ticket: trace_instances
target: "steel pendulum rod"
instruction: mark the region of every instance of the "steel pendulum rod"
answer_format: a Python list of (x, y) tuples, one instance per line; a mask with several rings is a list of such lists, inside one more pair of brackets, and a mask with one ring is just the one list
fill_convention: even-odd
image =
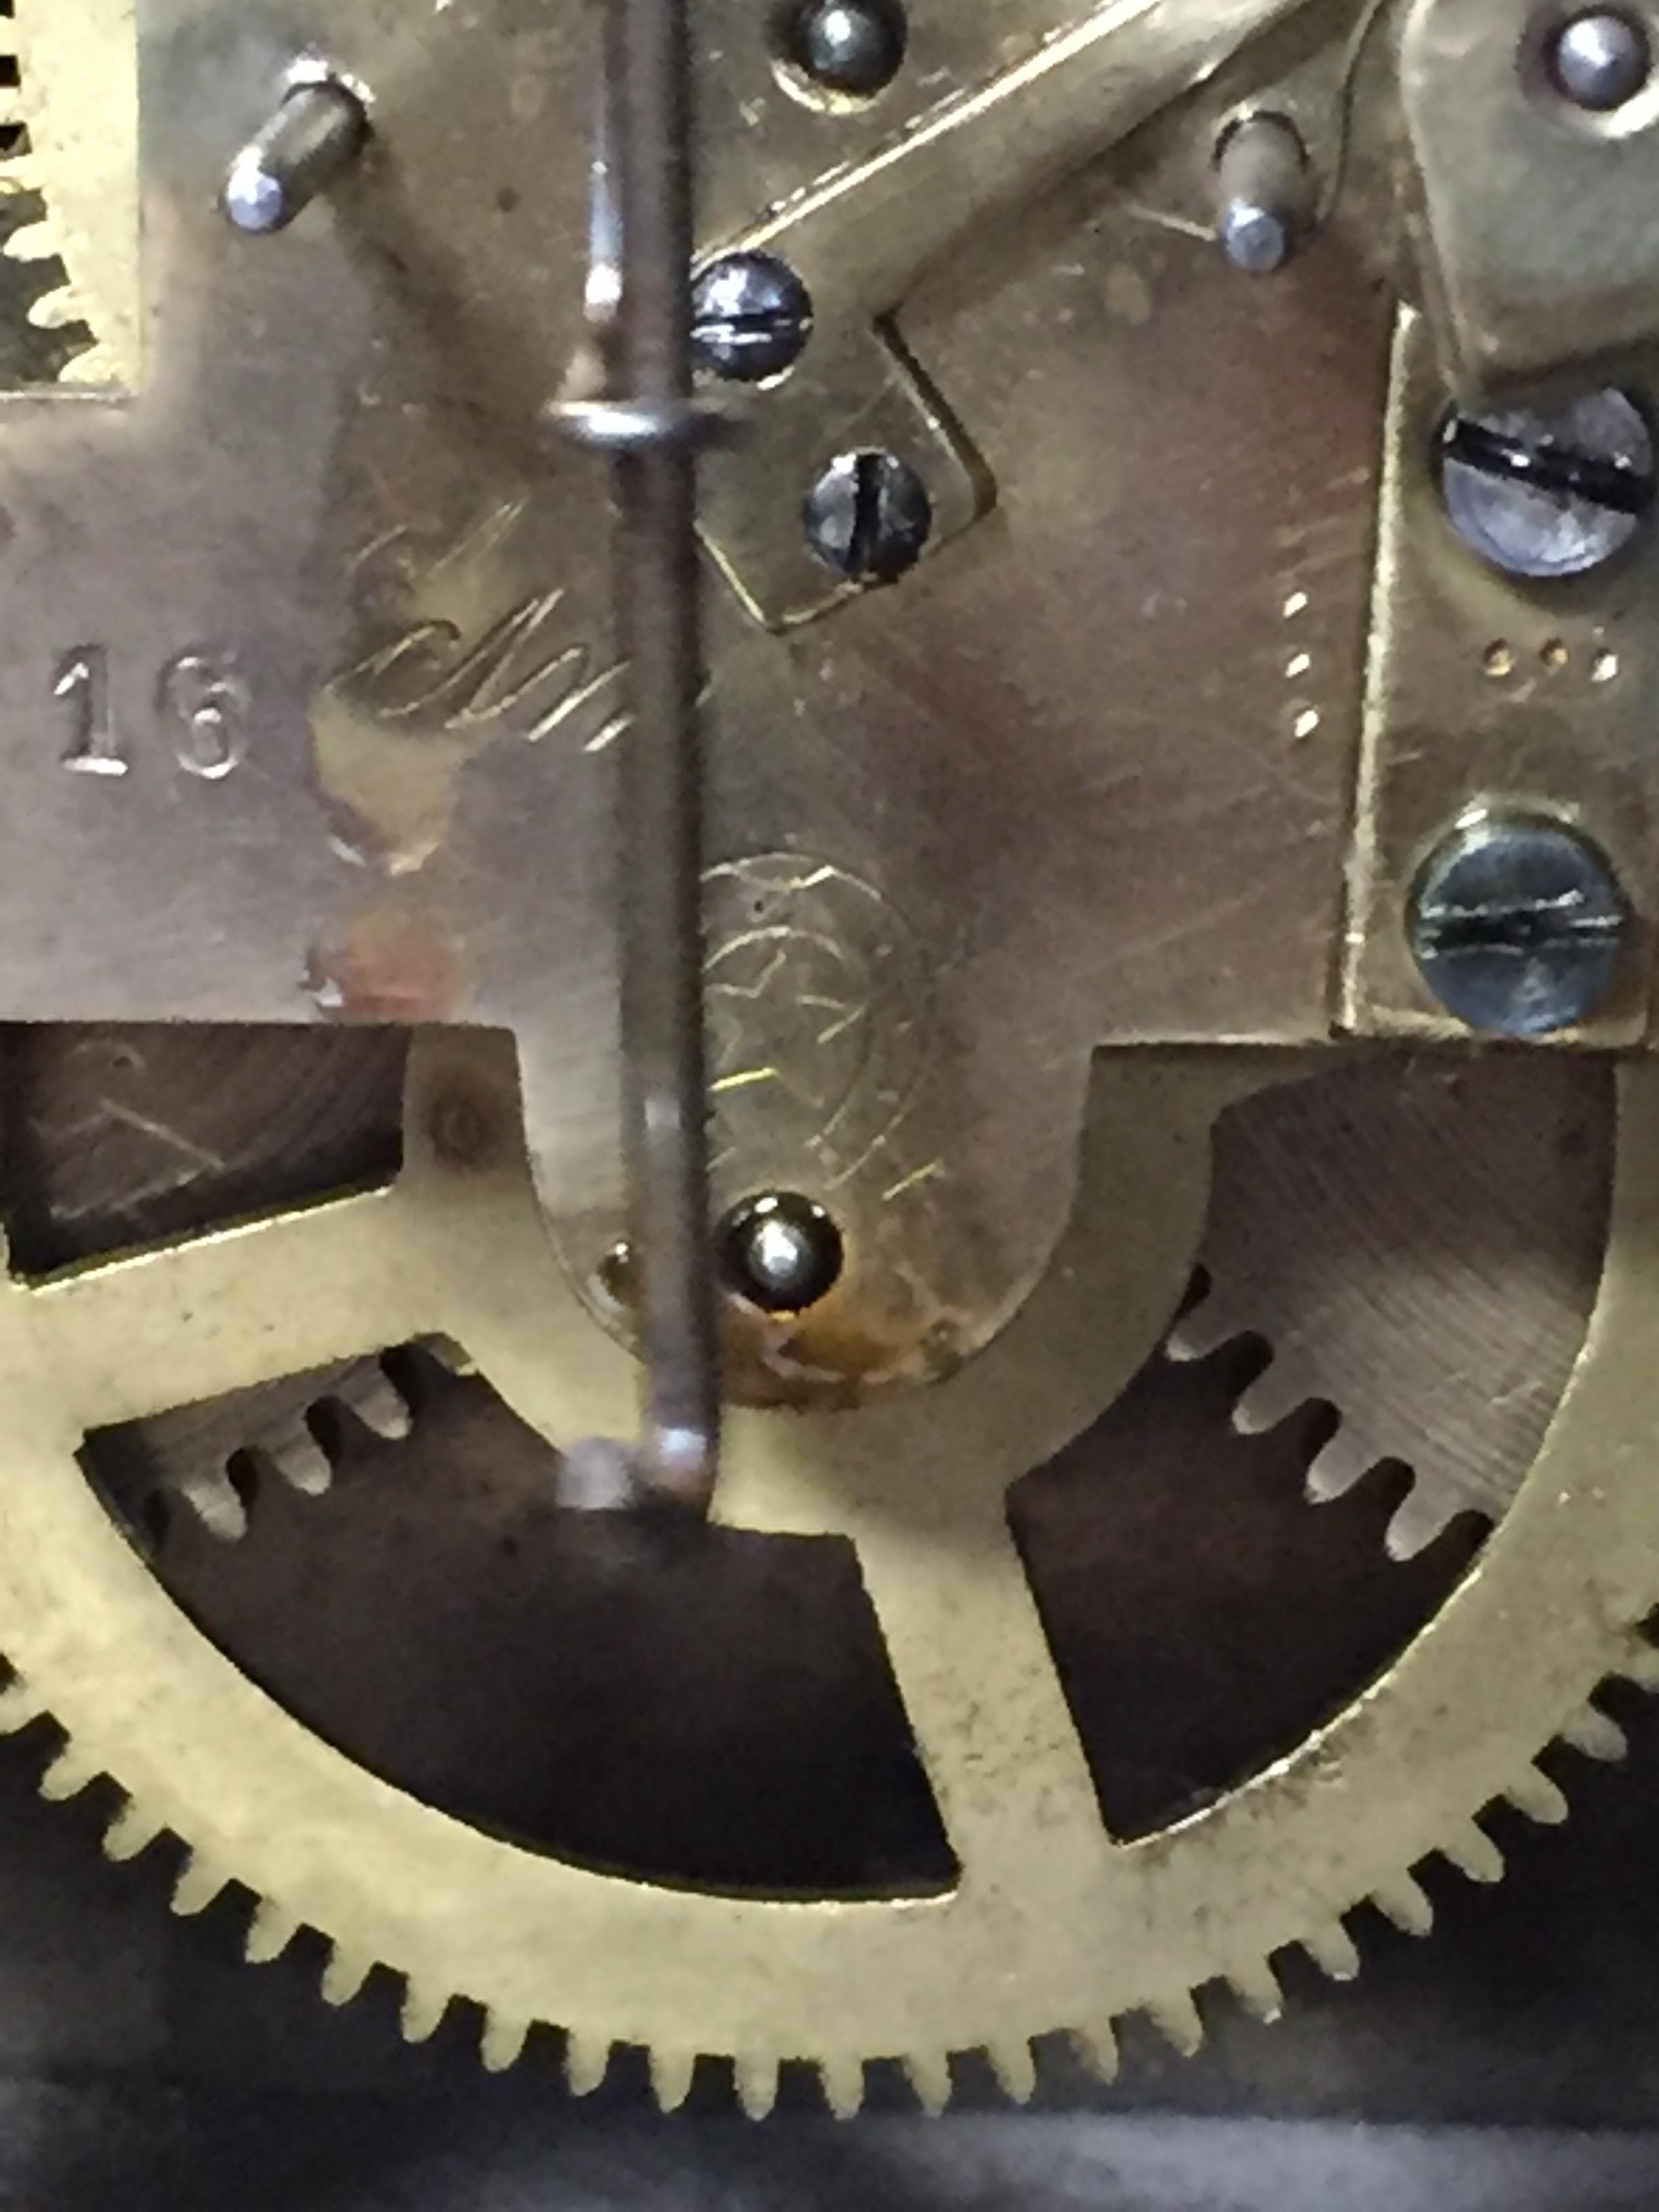
[(690, 42), (685, 0), (611, 0), (607, 33), (605, 167), (620, 219), (620, 282), (607, 336), (608, 389), (603, 399), (563, 410), (568, 429), (613, 454), (617, 515), (615, 592), (629, 728), (620, 745), (621, 1022), (624, 1130), (629, 1185), (630, 1296), (648, 1383), (642, 1431), (628, 1471), (628, 1500), (707, 1510), (717, 1476), (720, 1400), (715, 1289), (709, 1227), (703, 998), (700, 570), (696, 532), (696, 448), (707, 422), (693, 396), (690, 289), (693, 241)]

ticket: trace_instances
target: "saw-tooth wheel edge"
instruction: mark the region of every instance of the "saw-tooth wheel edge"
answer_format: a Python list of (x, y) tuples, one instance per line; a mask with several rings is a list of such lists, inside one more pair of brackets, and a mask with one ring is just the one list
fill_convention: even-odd
[[(743, 2111), (763, 2118), (775, 2101), (780, 2069), (787, 2062), (805, 2063), (816, 2071), (830, 2112), (850, 2118), (862, 2105), (866, 2063), (896, 2057), (924, 2111), (942, 2112), (951, 2100), (954, 2057), (984, 2057), (1006, 2097), (1026, 2103), (1037, 2087), (1037, 2071), (1029, 2043), (991, 2042), (976, 2051), (871, 2053), (864, 2059), (842, 2051), (653, 2052), (649, 2079), (665, 2112), (684, 2105), (702, 2058), (726, 2063)], [(604, 2086), (616, 2045), (606, 2032), (586, 2025), (528, 2021), (480, 2008), (479, 2057), (490, 2071), (504, 2071), (519, 2063), (534, 2026), (563, 2030), (566, 2079), (572, 2094), (586, 2096)], [(1476, 1819), (1458, 1825), (1433, 1853), (1478, 1883), (1495, 1882), (1505, 1870), (1501, 1851)], [(1205, 2033), (1195, 1992), (1175, 1992), (1132, 2008), (1184, 2055), (1199, 2050)], [(1397, 1928), (1420, 1937), (1430, 1933), (1432, 1909), (1413, 1872), (1406, 1871), (1353, 1904), (1374, 1905)], [(64, 1740), (48, 1757), (38, 1784), (43, 1796), (61, 1802), (99, 1782), (120, 1783), (71, 1741)], [(271, 1900), (252, 1903), (244, 1942), (247, 1960), (263, 1964), (281, 1957), (301, 1931), (301, 1923)], [(1492, 1802), (1551, 1825), (1565, 1816), (1565, 1801), (1559, 1786), (1530, 1762)], [(1218, 1974), (1255, 2017), (1266, 2022), (1279, 2016), (1278, 1980), (1270, 1959), (1236, 1965)], [(1309, 1930), (1298, 1945), (1329, 1977), (1349, 1979), (1360, 1964), (1358, 1947), (1340, 1918)], [(175, 1885), (173, 1908), (183, 1916), (204, 1911), (234, 1879), (185, 1848), (186, 1857)], [(431, 2038), (457, 1997), (405, 1975), (402, 2032), (413, 2043)], [(165, 1833), (128, 1797), (109, 1820), (104, 1847), (112, 1861), (131, 1861)], [(329, 1944), (320, 1977), (323, 1996), (337, 2008), (360, 1995), (376, 1962)], [(1088, 2069), (1106, 2083), (1117, 2073), (1115, 2022), (1057, 2029)], [(1659, 1692), (1659, 1652), (1643, 1632), (1632, 1632), (1608, 1678)], [(43, 1699), (15, 1676), (0, 1692), (0, 1733), (11, 1735), (52, 1717)], [(1574, 1715), (1550, 1747), (1583, 1747), (1583, 1713)]]
[(71, 377), (81, 382), (94, 368), (98, 340), (76, 298), (57, 238), (29, 136), (27, 90), (9, 7), (0, 17), (0, 384), (18, 386), (52, 383)]

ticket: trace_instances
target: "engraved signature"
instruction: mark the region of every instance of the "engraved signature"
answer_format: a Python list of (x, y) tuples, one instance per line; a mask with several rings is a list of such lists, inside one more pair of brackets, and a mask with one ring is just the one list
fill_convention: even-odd
[[(447, 733), (460, 734), (495, 726), (540, 694), (542, 708), (522, 735), (534, 744), (555, 733), (595, 701), (615, 694), (623, 672), (618, 661), (595, 670), (592, 647), (582, 641), (550, 641), (549, 635), (568, 595), (562, 586), (526, 600), (494, 624), (469, 647), (458, 623), (447, 618), (422, 621), (362, 660), (339, 680), (358, 702), (386, 721), (431, 721)], [(592, 753), (605, 749), (621, 733), (627, 718), (618, 711), (583, 749)]]
[[(423, 726), (452, 737), (488, 734), (531, 706), (537, 711), (521, 735), (532, 744), (554, 735), (596, 702), (617, 698), (623, 667), (614, 660), (600, 665), (592, 643), (561, 632), (569, 592), (562, 584), (526, 596), (480, 629), (474, 611), (481, 579), (501, 553), (526, 512), (528, 501), (520, 496), (500, 502), (422, 572), (401, 578), (398, 596), (416, 617), (342, 673), (331, 687), (381, 721)], [(378, 556), (407, 545), (406, 532), (399, 528), (368, 547), (354, 566), (360, 572)], [(622, 732), (627, 719), (619, 707), (583, 750), (602, 751)]]

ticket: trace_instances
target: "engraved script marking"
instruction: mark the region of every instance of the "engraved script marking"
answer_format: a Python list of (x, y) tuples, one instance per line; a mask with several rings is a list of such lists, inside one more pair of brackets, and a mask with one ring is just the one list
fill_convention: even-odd
[[(373, 712), (388, 721), (433, 720), (445, 733), (459, 734), (494, 726), (514, 713), (544, 686), (564, 684), (523, 736), (534, 744), (555, 732), (620, 678), (620, 663), (592, 673), (592, 651), (585, 642), (569, 641), (542, 659), (532, 657), (568, 596), (561, 587), (524, 603), (493, 626), (473, 647), (466, 648), (459, 626), (447, 620), (422, 621), (349, 671), (341, 683), (359, 693)], [(422, 667), (429, 680), (399, 697), (393, 681), (405, 666)], [(461, 656), (430, 677), (431, 656), (448, 648)], [(594, 751), (621, 730), (620, 717), (586, 747)]]
[(503, 735), (534, 746), (562, 736), (574, 750), (604, 751), (625, 729), (619, 663), (602, 664), (600, 649), (580, 633), (565, 585), (540, 586), (549, 549), (516, 539), (532, 503), (516, 496), (475, 510), (471, 522), (435, 551), (404, 524), (370, 540), (353, 564), (356, 643), (313, 704), (312, 724), (320, 781), (343, 815), (343, 842), (393, 876), (415, 874), (441, 848), (449, 835), (466, 765)]
[[(583, 640), (570, 640), (545, 653), (549, 631), (569, 596), (563, 585), (525, 599), (469, 644), (465, 623), (444, 608), (469, 599), (476, 576), (487, 572), (522, 520), (529, 503), (522, 497), (501, 501), (403, 589), (413, 605), (436, 608), (342, 674), (331, 688), (359, 696), (369, 711), (389, 721), (428, 720), (452, 736), (494, 727), (550, 686), (556, 692), (523, 736), (531, 744), (550, 737), (617, 683), (623, 672), (619, 662), (595, 670), (593, 648)], [(353, 565), (355, 575), (404, 541), (408, 533), (401, 525), (366, 546)], [(589, 752), (602, 750), (626, 726), (619, 714), (585, 745)], [(397, 681), (401, 672), (415, 679), (400, 696)]]

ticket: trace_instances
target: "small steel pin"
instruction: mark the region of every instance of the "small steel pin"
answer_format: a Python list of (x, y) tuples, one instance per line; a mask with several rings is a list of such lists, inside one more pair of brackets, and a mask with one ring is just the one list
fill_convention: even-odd
[(1248, 274), (1267, 275), (1283, 267), (1295, 254), (1312, 222), (1314, 191), (1305, 149), (1295, 127), (1282, 118), (1267, 115), (1249, 118), (1235, 125), (1221, 142), (1216, 165), (1217, 235), (1231, 265)]
[(223, 192), (223, 208), (233, 225), (248, 234), (264, 235), (285, 229), (313, 200), (337, 183), (362, 156), (370, 132), (364, 104), (344, 86), (331, 79), (296, 86), (256, 137), (240, 151), (230, 167)]

